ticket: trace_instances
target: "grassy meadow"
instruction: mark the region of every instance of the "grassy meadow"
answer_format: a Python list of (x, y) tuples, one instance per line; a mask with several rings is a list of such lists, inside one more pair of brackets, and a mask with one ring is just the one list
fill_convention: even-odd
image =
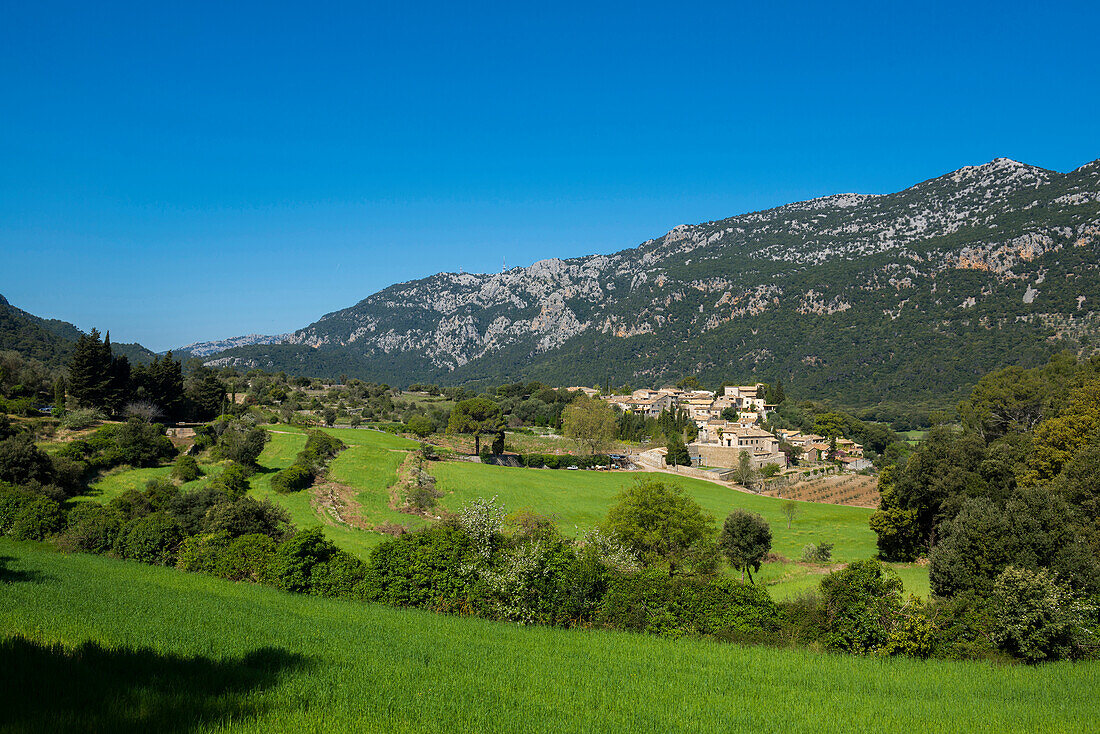
[(41, 545), (0, 540), (0, 731), (241, 732), (302, 731), (325, 732), (559, 732), (563, 731), (815, 733), (825, 731), (1074, 732), (1091, 730), (1100, 714), (1100, 663), (1060, 664), (1037, 667), (900, 659), (875, 659), (608, 632), (529, 627), (283, 593), (272, 589), (95, 556), (58, 554)]
[[(554, 517), (565, 535), (577, 535), (603, 520), (618, 491), (644, 474), (497, 467), (468, 462), (428, 462), (424, 469), (438, 478), (438, 488), (446, 492), (440, 503), (446, 509), (456, 511), (473, 498), (497, 496), (509, 512), (525, 509)], [(867, 525), (870, 509), (838, 505), (800, 502), (800, 512), (788, 531), (783, 510), (784, 500), (739, 492), (705, 481), (662, 473), (661, 479), (678, 484), (720, 522), (736, 506), (763, 514), (773, 528), (773, 552), (797, 560), (804, 545), (823, 541), (834, 542), (834, 560), (846, 562), (870, 557), (875, 551), (875, 536)], [(389, 522), (417, 528), (426, 520), (390, 509), (389, 488), (397, 481), (397, 470), (409, 451), (419, 447), (415, 441), (379, 431), (343, 428), (325, 428), (349, 446), (330, 465), (328, 480), (351, 488), (360, 507), (360, 519), (369, 526)], [(280, 496), (269, 487), (273, 473), (289, 465), (305, 443), (304, 431), (293, 426), (267, 426), (271, 437), (259, 459), (261, 470), (250, 478), (252, 496), (269, 499), (287, 510), (295, 524), (303, 528), (321, 526), (336, 545), (362, 558), (387, 536), (348, 525), (335, 523), (321, 515), (313, 505), (310, 491)], [(815, 588), (821, 576), (813, 569), (793, 564), (767, 564), (760, 577), (776, 598), (787, 598)], [(96, 482), (89, 499), (105, 502), (130, 488), (139, 489), (152, 477), (169, 475), (170, 467), (115, 471)], [(926, 597), (928, 593), (927, 568), (907, 565), (896, 565), (908, 591)], [(206, 476), (184, 486), (185, 490), (197, 488), (221, 471), (220, 464), (201, 464)]]
[[(440, 502), (449, 509), (455, 510), (470, 499), (496, 495), (508, 510), (528, 509), (555, 517), (563, 532), (569, 535), (584, 531), (603, 520), (619, 491), (639, 477), (655, 476), (638, 472), (601, 472), (499, 467), (463, 462), (431, 463), (427, 470), (437, 476), (439, 488), (448, 493)], [(783, 513), (784, 500), (739, 492), (711, 482), (664, 473), (657, 476), (662, 480), (677, 484), (720, 522), (734, 509), (739, 507), (758, 512), (772, 525), (774, 551), (789, 558), (798, 558), (804, 545), (823, 541), (835, 542), (834, 558), (845, 562), (869, 557), (876, 551), (875, 536), (867, 525), (871, 509), (829, 504), (799, 503), (800, 513), (788, 531)]]

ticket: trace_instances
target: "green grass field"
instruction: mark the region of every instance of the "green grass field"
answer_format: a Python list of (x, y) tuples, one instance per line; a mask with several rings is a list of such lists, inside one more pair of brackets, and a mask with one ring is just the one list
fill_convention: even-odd
[[(800, 503), (801, 511), (788, 531), (782, 509), (784, 500), (737, 492), (713, 483), (669, 474), (654, 475), (498, 467), (464, 462), (428, 462), (424, 469), (438, 478), (438, 487), (446, 492), (442, 506), (455, 512), (473, 498), (497, 496), (509, 511), (527, 509), (555, 517), (564, 534), (575, 535), (602, 521), (619, 491), (640, 476), (655, 476), (678, 484), (720, 522), (736, 506), (760, 512), (772, 526), (774, 552), (796, 560), (807, 543), (826, 541), (835, 543), (834, 559), (842, 563), (869, 557), (875, 552), (875, 536), (867, 525), (870, 509), (826, 504)], [(380, 431), (336, 428), (325, 430), (350, 446), (331, 463), (329, 479), (354, 488), (365, 519), (372, 524), (391, 522), (412, 527), (422, 525), (425, 520), (389, 509), (389, 491), (406, 451), (417, 448), (417, 442)], [(281, 496), (269, 488), (272, 474), (290, 464), (305, 442), (303, 430), (283, 425), (266, 427), (272, 435), (258, 461), (263, 469), (251, 478), (251, 495), (270, 499), (286, 509), (300, 528), (323, 526), (327, 536), (340, 547), (362, 558), (387, 536), (325, 521), (312, 505), (309, 491)], [(763, 578), (776, 598), (786, 598), (816, 587), (820, 577), (805, 567), (789, 563), (780, 569), (768, 567)], [(121, 471), (97, 481), (92, 499), (105, 502), (129, 488), (141, 488), (150, 477), (169, 474), (169, 467)], [(927, 568), (898, 566), (908, 591), (924, 596), (928, 593)], [(216, 475), (219, 465), (203, 465), (209, 476)], [(207, 477), (185, 487), (198, 487)]]
[(1035, 667), (898, 659), (869, 659), (785, 649), (753, 648), (695, 640), (669, 640), (625, 633), (536, 628), (282, 593), (271, 589), (94, 556), (56, 554), (43, 546), (0, 539), (0, 730), (8, 732), (297, 732), (741, 732), (789, 734), (800, 732), (1080, 732), (1093, 730), (1100, 713), (1100, 663), (1060, 664)]
[(835, 543), (834, 558), (845, 562), (869, 557), (876, 551), (875, 536), (867, 525), (871, 509), (828, 504), (800, 503), (801, 512), (788, 531), (782, 509), (784, 500), (739, 492), (710, 482), (667, 474), (644, 474), (633, 472), (601, 472), (499, 467), (462, 462), (430, 463), (427, 469), (439, 479), (438, 486), (449, 494), (440, 502), (449, 509), (456, 510), (472, 498), (497, 496), (509, 511), (528, 509), (555, 517), (564, 533), (571, 535), (582, 532), (603, 520), (617, 493), (639, 476), (677, 483), (720, 523), (736, 507), (746, 508), (760, 513), (772, 526), (774, 552), (793, 559), (799, 558), (803, 545), (813, 542), (829, 541)]

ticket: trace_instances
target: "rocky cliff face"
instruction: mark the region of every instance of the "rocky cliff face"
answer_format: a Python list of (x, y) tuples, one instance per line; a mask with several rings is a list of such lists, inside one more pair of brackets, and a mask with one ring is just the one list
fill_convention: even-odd
[[(564, 260), (551, 259), (498, 274), (440, 274), (390, 287), (286, 337), (299, 351), (266, 352), (258, 346), (224, 352), (216, 362), (294, 369), (294, 365), (332, 365), (333, 370), (393, 382), (528, 377), (587, 383), (611, 380), (633, 382), (688, 374), (778, 377), (808, 386), (822, 381), (829, 370), (873, 372), (894, 363), (911, 338), (927, 335), (941, 348), (975, 333), (988, 348), (970, 359), (977, 374), (1017, 344), (1031, 344), (1016, 357), (1038, 359), (1054, 348), (1092, 349), (1100, 298), (1096, 253), (1100, 244), (1100, 160), (1065, 175), (999, 158), (982, 166), (968, 167), (890, 195), (840, 194), (702, 224), (677, 226), (664, 236), (616, 253)], [(856, 343), (837, 349), (818, 334), (823, 329)], [(857, 345), (867, 336), (876, 337), (870, 348)], [(959, 358), (971, 347), (959, 341)]]

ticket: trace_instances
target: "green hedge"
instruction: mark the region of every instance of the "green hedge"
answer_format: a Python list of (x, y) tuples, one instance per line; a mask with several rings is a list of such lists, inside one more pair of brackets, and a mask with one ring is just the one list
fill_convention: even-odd
[(651, 571), (615, 579), (605, 596), (596, 619), (598, 624), (610, 627), (675, 637), (690, 635), (709, 635), (733, 639), (754, 637), (778, 629), (780, 621), (779, 609), (765, 589), (729, 578), (669, 576), (667, 572)]

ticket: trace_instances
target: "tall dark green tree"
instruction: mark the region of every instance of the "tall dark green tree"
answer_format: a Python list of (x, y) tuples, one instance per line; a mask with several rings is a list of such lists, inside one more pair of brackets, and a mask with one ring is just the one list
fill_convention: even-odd
[(186, 408), (186, 404), (181, 363), (173, 359), (170, 351), (162, 357), (156, 357), (148, 365), (136, 367), (133, 371), (134, 397), (139, 400), (145, 400), (155, 405), (168, 420), (174, 421), (182, 418)]
[(111, 353), (109, 345), (101, 341), (99, 332), (93, 328), (90, 333), (82, 335), (76, 343), (73, 355), (69, 363), (69, 393), (82, 406), (102, 409), (107, 408), (111, 382)]
[(674, 431), (667, 438), (667, 445), (666, 464), (669, 466), (690, 466), (691, 462), (690, 454), (684, 442), (679, 433)]

